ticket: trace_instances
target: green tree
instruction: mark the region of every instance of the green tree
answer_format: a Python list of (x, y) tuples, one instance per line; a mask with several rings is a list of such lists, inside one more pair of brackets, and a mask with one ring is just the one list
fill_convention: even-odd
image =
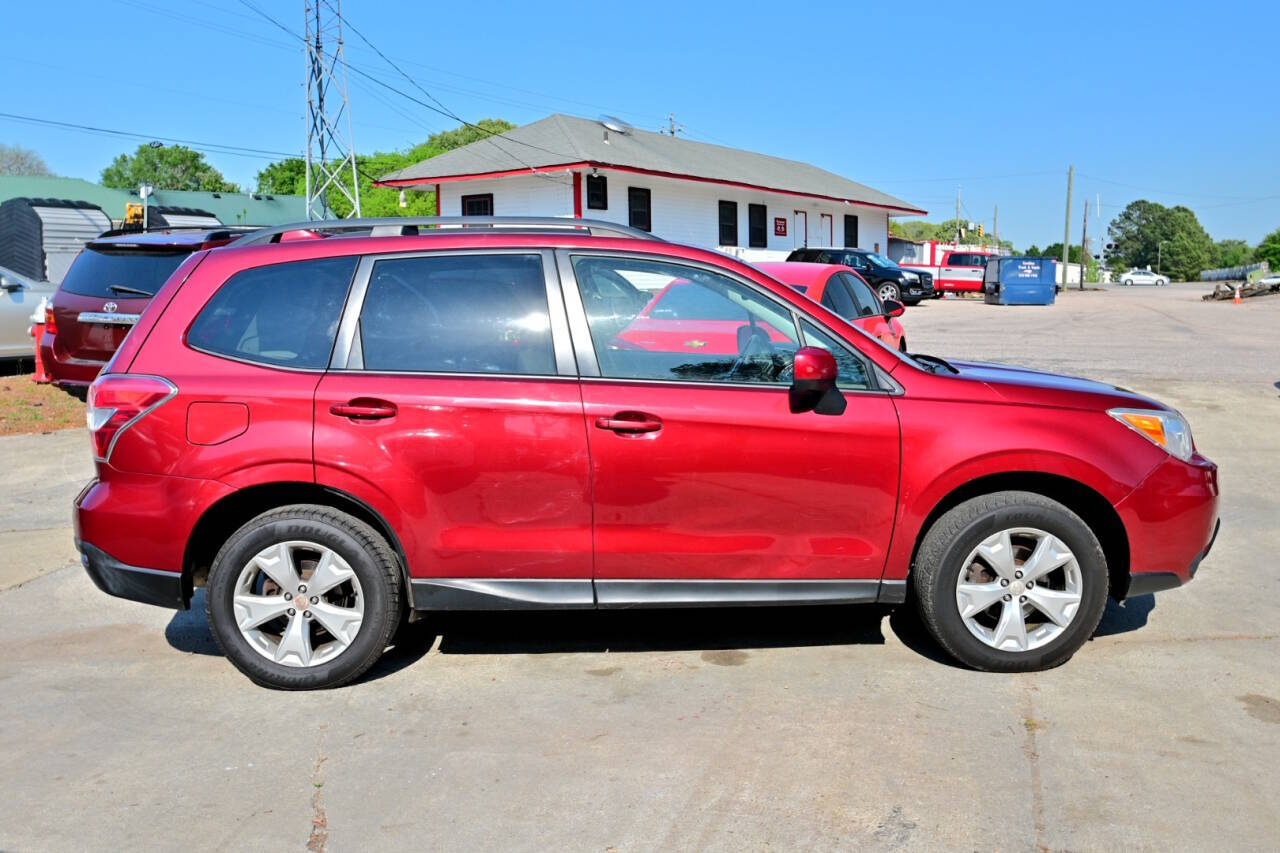
[(225, 179), (217, 169), (205, 162), (203, 154), (181, 145), (157, 146), (142, 143), (133, 154), (120, 154), (100, 173), (103, 186), (125, 189), (135, 189), (144, 184), (150, 184), (157, 189), (170, 190), (237, 192), (239, 187)]
[(1184, 206), (1167, 207), (1145, 200), (1131, 202), (1110, 224), (1107, 234), (1116, 245), (1111, 262), (1112, 268), (1121, 271), (1130, 268), (1150, 266), (1176, 279), (1190, 280), (1197, 278), (1200, 271), (1212, 265), (1214, 244), (1192, 210)]
[(1214, 268), (1222, 268), (1242, 266), (1253, 262), (1253, 250), (1246, 241), (1237, 239), (1225, 239), (1215, 242), (1213, 249), (1213, 255), (1211, 263)]
[(301, 158), (287, 158), (287, 159), (270, 164), (258, 172), (255, 178), (257, 193), (263, 193), (289, 195), (304, 195), (306, 190), (305, 161)]
[(36, 152), (21, 146), (0, 144), (0, 175), (21, 176), (48, 176), (52, 174), (43, 158)]
[(1036, 244), (1033, 244), (1026, 250), (1025, 255), (1034, 257), (1045, 255), (1044, 251), (1039, 248)]
[(1254, 261), (1267, 261), (1273, 271), (1280, 269), (1280, 228), (1266, 235), (1254, 251)]

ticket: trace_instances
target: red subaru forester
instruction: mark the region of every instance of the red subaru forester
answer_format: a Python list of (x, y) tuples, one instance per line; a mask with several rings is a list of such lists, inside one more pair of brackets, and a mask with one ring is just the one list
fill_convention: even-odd
[[(1186, 420), (1160, 403), (1107, 384), (1006, 367), (903, 355), (761, 271), (731, 258), (600, 221), (473, 218), (326, 223), (272, 229), (188, 258), (161, 289), (89, 392), (89, 423), (98, 475), (75, 500), (77, 543), (87, 572), (106, 593), (182, 609), (202, 584), (212, 633), (233, 664), (259, 684), (290, 689), (335, 686), (360, 676), (382, 655), (406, 610), (643, 607), (904, 602), (911, 588), (926, 626), (949, 653), (975, 669), (1013, 671), (1046, 668), (1065, 662), (1094, 632), (1107, 600), (1175, 587), (1193, 577), (1217, 530), (1217, 467), (1196, 452)], [(664, 282), (700, 288), (689, 332), (641, 340), (626, 333)], [(732, 324), (736, 347), (697, 346), (708, 323)]]

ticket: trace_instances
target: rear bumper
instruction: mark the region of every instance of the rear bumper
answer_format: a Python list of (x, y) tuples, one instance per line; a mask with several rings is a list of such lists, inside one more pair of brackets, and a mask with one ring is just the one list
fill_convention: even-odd
[(76, 546), (80, 552), (82, 565), (97, 587), (110, 595), (143, 603), (183, 610), (187, 609), (191, 591), (186, 585), (181, 573), (158, 570), (128, 565), (116, 559), (101, 549), (77, 539)]
[(1217, 467), (1209, 460), (1196, 454), (1188, 464), (1171, 457), (1159, 465), (1135, 491), (1117, 505), (1116, 509), (1125, 525), (1130, 547), (1130, 572), (1128, 586), (1118, 598), (1130, 597), (1177, 587), (1191, 580), (1214, 543), (1219, 529)]
[(106, 365), (106, 361), (73, 358), (55, 344), (55, 335), (46, 332), (41, 336), (39, 344), (42, 362), (54, 385), (65, 388), (87, 388)]

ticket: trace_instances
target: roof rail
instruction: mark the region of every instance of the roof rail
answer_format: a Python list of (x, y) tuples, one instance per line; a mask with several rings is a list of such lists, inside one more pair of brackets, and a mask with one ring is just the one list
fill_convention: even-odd
[(398, 217), (308, 221), (260, 229), (237, 239), (229, 247), (253, 246), (280, 242), (283, 235), (292, 232), (354, 232), (347, 236), (400, 236), (442, 234), (462, 229), (490, 228), (534, 232), (585, 231), (588, 235), (620, 237), (664, 242), (661, 238), (636, 228), (600, 220), (553, 217), (448, 216), (444, 217)]

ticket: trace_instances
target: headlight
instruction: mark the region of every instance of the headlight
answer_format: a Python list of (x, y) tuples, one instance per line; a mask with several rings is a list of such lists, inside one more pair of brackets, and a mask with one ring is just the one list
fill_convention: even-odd
[(1171, 411), (1117, 408), (1108, 410), (1108, 414), (1124, 425), (1134, 430), (1182, 461), (1188, 461), (1194, 451), (1193, 441), (1189, 424), (1181, 414)]
[(906, 271), (902, 271), (902, 277), (905, 283), (906, 282), (918, 283), (920, 279), (916, 273)]

